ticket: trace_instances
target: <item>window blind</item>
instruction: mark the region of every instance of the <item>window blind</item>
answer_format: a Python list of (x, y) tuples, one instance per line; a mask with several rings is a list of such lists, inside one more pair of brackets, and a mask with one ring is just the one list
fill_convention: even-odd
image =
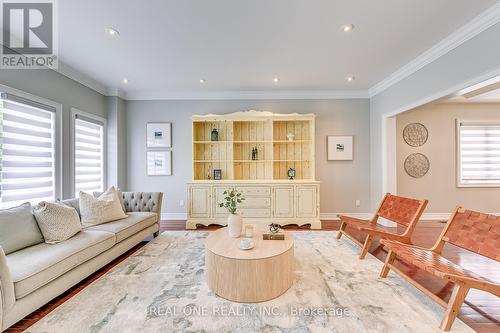
[(496, 184), (500, 185), (500, 123), (496, 124), (478, 123), (459, 123), (460, 163), (459, 169), (460, 173), (460, 182), (464, 185), (491, 185)]
[(89, 119), (77, 114), (75, 121), (75, 143), (75, 197), (81, 191), (91, 193), (95, 191), (104, 191), (104, 170), (103, 133), (104, 127), (102, 123)]
[(55, 109), (51, 107), (19, 97), (3, 93), (0, 96), (0, 130), (2, 143), (0, 147), (0, 207), (8, 207), (17, 205), (28, 201), (34, 204), (44, 200), (55, 200)]

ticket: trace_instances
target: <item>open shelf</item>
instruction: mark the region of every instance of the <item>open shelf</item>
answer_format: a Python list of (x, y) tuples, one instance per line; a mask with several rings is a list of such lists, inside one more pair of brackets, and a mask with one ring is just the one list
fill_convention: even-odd
[[(281, 180), (288, 179), (288, 169), (293, 168), (296, 172), (295, 179), (314, 180), (314, 137), (310, 134), (314, 132), (314, 115), (299, 115), (295, 115), (288, 120), (281, 117), (263, 119), (258, 117), (245, 119), (236, 119), (222, 115), (210, 120), (204, 120), (204, 116), (193, 116), (193, 180), (213, 180), (213, 169), (220, 169), (224, 180)], [(217, 133), (217, 141), (212, 141), (212, 132), (214, 128)], [(257, 152), (256, 160), (252, 158), (252, 152), (255, 148)]]

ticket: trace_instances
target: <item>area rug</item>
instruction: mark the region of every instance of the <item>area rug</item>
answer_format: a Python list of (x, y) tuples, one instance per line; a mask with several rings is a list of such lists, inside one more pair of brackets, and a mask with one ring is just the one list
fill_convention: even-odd
[[(255, 304), (242, 304), (230, 302), (213, 294), (205, 283), (204, 243), (209, 231), (167, 231), (128, 258), (28, 329), (29, 332), (273, 332), (441, 332), (438, 328), (444, 310), (392, 272), (387, 279), (378, 279), (382, 263), (370, 255), (364, 260), (356, 259), (360, 249), (347, 239), (335, 240), (336, 232), (293, 232), (295, 239), (296, 275), (294, 285), (283, 295), (271, 301)], [(451, 332), (474, 332), (457, 318)]]

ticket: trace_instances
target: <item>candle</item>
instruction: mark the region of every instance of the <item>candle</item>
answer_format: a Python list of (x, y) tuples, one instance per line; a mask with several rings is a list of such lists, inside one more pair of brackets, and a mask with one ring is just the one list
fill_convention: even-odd
[(254, 225), (253, 227), (253, 225), (245, 225), (244, 232), (245, 237), (250, 238), (254, 237), (253, 236)]

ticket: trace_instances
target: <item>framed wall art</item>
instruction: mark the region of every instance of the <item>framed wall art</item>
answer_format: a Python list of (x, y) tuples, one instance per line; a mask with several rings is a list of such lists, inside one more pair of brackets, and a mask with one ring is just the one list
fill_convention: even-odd
[(147, 148), (172, 148), (171, 137), (171, 123), (147, 123)]
[(167, 176), (172, 175), (172, 151), (147, 151), (147, 172), (148, 176)]
[(353, 136), (327, 136), (327, 161), (346, 161), (353, 160)]

